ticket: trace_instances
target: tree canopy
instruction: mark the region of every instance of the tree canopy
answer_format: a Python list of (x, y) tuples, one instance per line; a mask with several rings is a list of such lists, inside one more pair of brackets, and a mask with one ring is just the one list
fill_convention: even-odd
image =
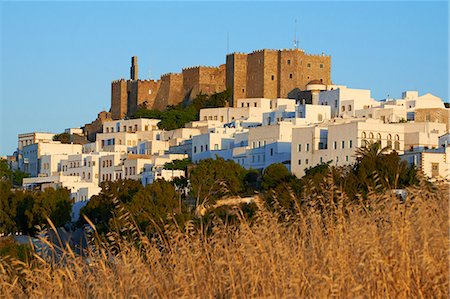
[(200, 93), (190, 103), (180, 103), (176, 105), (168, 106), (166, 110), (162, 111), (140, 107), (136, 113), (131, 118), (142, 118), (159, 119), (161, 120), (158, 126), (161, 129), (168, 130), (172, 130), (184, 127), (186, 123), (193, 121), (199, 120), (199, 112), (202, 108), (225, 107), (230, 98), (231, 93), (227, 91), (216, 93), (217, 94), (208, 95)]

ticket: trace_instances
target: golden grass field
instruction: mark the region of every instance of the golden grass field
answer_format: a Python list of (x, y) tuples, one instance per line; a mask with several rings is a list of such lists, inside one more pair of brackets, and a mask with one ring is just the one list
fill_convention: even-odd
[[(168, 227), (167, 231), (152, 239), (142, 236), (138, 230), (131, 227), (127, 238), (115, 233), (109, 235), (109, 240), (99, 244), (89, 254), (90, 263), (66, 250), (63, 262), (52, 263), (36, 257), (30, 264), (3, 258), (0, 264), (0, 297), (25, 298), (266, 298), (332, 297), (349, 298), (376, 297), (380, 298), (449, 298), (449, 207), (448, 184), (436, 192), (431, 192), (424, 186), (409, 189), (409, 196), (404, 203), (387, 193), (383, 195), (370, 195), (371, 208), (355, 204), (344, 207), (339, 201), (345, 195), (333, 194), (337, 190), (330, 190), (328, 196), (336, 196), (338, 202), (321, 211), (312, 207), (299, 210), (296, 215), (280, 217), (280, 212), (270, 212), (261, 206), (256, 217), (250, 222), (243, 219), (236, 225), (226, 225), (217, 220), (207, 235), (191, 224), (184, 231)], [(330, 198), (319, 198), (325, 203)]]

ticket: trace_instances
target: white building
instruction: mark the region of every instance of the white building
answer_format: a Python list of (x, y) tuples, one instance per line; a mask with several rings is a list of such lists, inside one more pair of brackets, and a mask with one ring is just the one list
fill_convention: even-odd
[(329, 86), (330, 89), (325, 91), (321, 91), (319, 95), (319, 100), (318, 104), (327, 106), (327, 105), (331, 107), (331, 117), (355, 117), (355, 111), (368, 108), (379, 105), (377, 101), (371, 98), (370, 90), (358, 89), (352, 89), (345, 86)]
[(37, 177), (41, 172), (40, 166), (41, 166), (40, 160), (41, 156), (46, 155), (67, 154), (65, 155), (81, 153), (82, 151), (82, 146), (77, 144), (64, 144), (60, 142), (54, 141), (40, 141), (40, 142), (24, 146), (22, 149), (22, 155), (21, 170), (29, 174), (33, 177)]
[(301, 178), (305, 173), (305, 169), (324, 163), (331, 161), (332, 165), (341, 166), (351, 164), (356, 161), (355, 150), (359, 147), (364, 146), (370, 141), (375, 142), (380, 141), (382, 147), (389, 147), (401, 154), (404, 150), (404, 127), (397, 124), (386, 124), (379, 120), (368, 119), (363, 121), (359, 120), (342, 120), (312, 127), (295, 128), (293, 131), (292, 144), (292, 156), (291, 167), (292, 173)]

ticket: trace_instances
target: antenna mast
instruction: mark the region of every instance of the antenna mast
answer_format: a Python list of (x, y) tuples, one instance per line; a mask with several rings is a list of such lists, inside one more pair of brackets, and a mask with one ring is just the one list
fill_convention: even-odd
[(294, 32), (294, 39), (293, 43), (294, 45), (294, 49), (298, 49), (299, 45), (299, 42), (297, 38), (297, 19), (295, 19)]

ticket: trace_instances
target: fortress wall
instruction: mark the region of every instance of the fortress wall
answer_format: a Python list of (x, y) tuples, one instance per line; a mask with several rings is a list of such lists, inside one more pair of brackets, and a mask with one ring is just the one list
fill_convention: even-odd
[(124, 118), (127, 113), (127, 85), (126, 80), (122, 79), (120, 80), (116, 80), (112, 82), (111, 87), (111, 116), (113, 120)]
[(233, 53), (226, 56), (226, 89), (230, 90), (232, 95), (232, 103), (235, 108), (236, 105), (236, 100), (242, 98), (246, 98), (247, 86), (247, 54), (239, 53)]

